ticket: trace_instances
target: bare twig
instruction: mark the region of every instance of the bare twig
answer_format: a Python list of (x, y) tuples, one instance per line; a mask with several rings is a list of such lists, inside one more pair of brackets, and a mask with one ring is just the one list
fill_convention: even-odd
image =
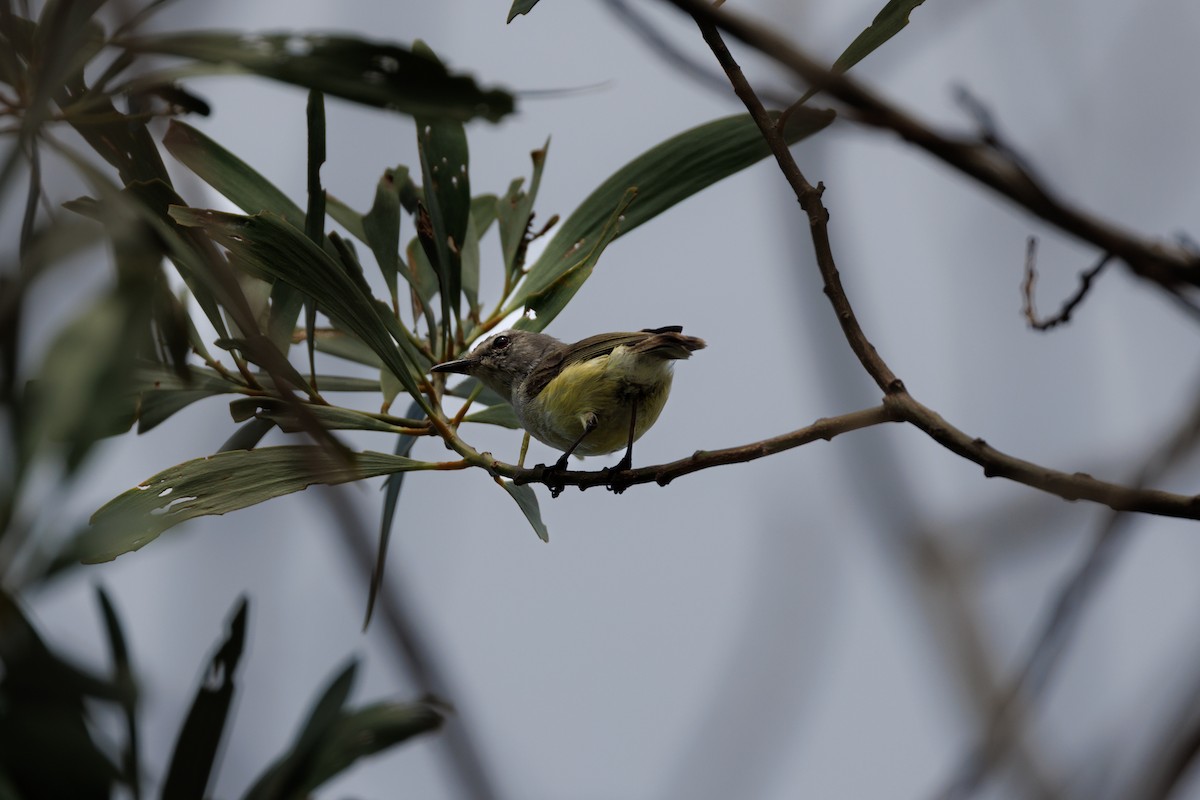
[(1037, 242), (1035, 237), (1029, 237), (1027, 244), (1024, 278), (1022, 285), (1023, 307), (1022, 311), (1031, 328), (1041, 331), (1046, 331), (1069, 321), (1076, 307), (1084, 300), (1094, 281), (1111, 260), (1111, 254), (1106, 254), (1091, 268), (1079, 274), (1080, 283), (1075, 293), (1065, 300), (1058, 313), (1045, 319), (1038, 319), (1034, 301), (1034, 289), (1037, 277), (1036, 268), (1036, 250)]

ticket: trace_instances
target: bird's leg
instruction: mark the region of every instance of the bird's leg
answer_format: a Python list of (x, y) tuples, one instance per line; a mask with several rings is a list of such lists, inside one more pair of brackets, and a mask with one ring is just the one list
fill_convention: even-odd
[(630, 469), (632, 465), (632, 449), (636, 431), (637, 405), (636, 399), (631, 405), (631, 411), (628, 442), (625, 454), (619, 462), (604, 471), (609, 478), (607, 488), (617, 494), (623, 493), (628, 485), (613, 478), (614, 474)]
[(549, 467), (542, 466), (542, 479), (551, 491), (552, 497), (556, 497), (563, 491), (564, 485), (557, 477), (567, 470), (569, 458), (586, 437), (598, 426), (597, 416), (593, 413), (588, 416), (582, 433), (570, 446), (555, 464)]

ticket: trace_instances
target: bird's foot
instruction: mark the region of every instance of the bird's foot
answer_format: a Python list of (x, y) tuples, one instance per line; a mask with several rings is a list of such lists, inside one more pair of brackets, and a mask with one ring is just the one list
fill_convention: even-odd
[(606, 488), (616, 494), (622, 494), (632, 483), (624, 473), (631, 469), (632, 462), (631, 456), (628, 454), (617, 463), (603, 471), (606, 481)]
[(539, 470), (538, 479), (545, 484), (550, 491), (552, 498), (556, 498), (565, 490), (565, 484), (561, 476), (566, 472), (568, 464), (568, 456), (565, 455), (552, 465), (539, 464), (535, 469)]

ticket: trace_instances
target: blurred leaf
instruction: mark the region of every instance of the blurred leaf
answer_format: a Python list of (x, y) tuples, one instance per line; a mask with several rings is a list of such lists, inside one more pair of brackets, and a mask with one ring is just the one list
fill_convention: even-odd
[(548, 531), (541, 518), (539, 504), (533, 488), (529, 484), (517, 485), (508, 480), (498, 479), (500, 484), (514, 499), (541, 540), (548, 543), (549, 538)]
[(590, 276), (607, 245), (620, 234), (627, 210), (634, 201), (637, 193), (635, 189), (630, 189), (612, 212), (605, 227), (599, 230), (596, 236), (589, 238), (590, 249), (576, 253), (578, 260), (572, 264), (553, 282), (536, 293), (528, 295), (524, 300), (527, 311), (535, 312), (533, 316), (523, 316), (512, 326), (517, 329), (540, 331), (561, 312)]
[[(434, 244), (437, 255), (434, 266), (438, 272), (442, 303), (443, 324), (448, 326), (452, 311), (455, 319), (459, 317), (461, 305), (461, 251), (465, 241), (471, 204), (469, 176), (469, 154), (465, 130), (461, 121), (429, 115), (418, 115), (416, 119), (418, 146), (422, 170), (424, 198), (432, 225)], [(419, 40), (413, 44), (413, 53), (440, 64), (432, 50)]]
[(480, 411), (469, 414), (463, 420), (468, 422), (497, 425), (512, 429), (521, 429), (522, 427), (511, 405), (507, 403), (501, 403), (486, 408)]
[(396, 703), (377, 703), (355, 710), (343, 713), (332, 727), (306, 769), (303, 790), (310, 792), (349, 767), (360, 758), (378, 753), (415, 736), (438, 729), (444, 721), (442, 713), (429, 703), (400, 704)]
[(498, 201), (496, 210), (504, 262), (507, 273), (515, 275), (523, 266), (525, 237), (540, 184), (549, 145), (549, 138), (542, 149), (530, 152), (533, 168), (528, 192), (522, 192), (523, 179), (514, 180), (503, 198)]
[(861, 32), (831, 66), (831, 72), (840, 73), (848, 70), (907, 26), (911, 12), (925, 0), (889, 0), (884, 7), (876, 16), (871, 25)]
[(172, 55), (228, 66), (365, 104), (410, 114), (466, 120), (481, 116), (495, 122), (514, 111), (514, 97), (499, 89), (483, 90), (469, 77), (451, 74), (437, 61), (393, 44), (374, 43), (351, 37), (339, 36), (284, 34), (256, 35), (214, 31), (176, 34), (124, 40), (115, 43), (133, 51)]
[(107, 561), (143, 546), (171, 527), (198, 516), (223, 514), (304, 489), (313, 484), (338, 484), (405, 470), (426, 468), (426, 463), (375, 452), (352, 453), (348, 459), (316, 445), (271, 447), (254, 450), (234, 450), (194, 460), (164, 470), (108, 502), (91, 517), (92, 526), (79, 538), (76, 548), (82, 560), (89, 563)]
[[(389, 542), (392, 530), (395, 513), (406, 473), (397, 471), (386, 478), (384, 488), (384, 499), (381, 520), (380, 534), (375, 566), (369, 587), (368, 601), (363, 624), (364, 632), (371, 619), (374, 607), (383, 578)], [(394, 454), (400, 457), (407, 457), (416, 441), (416, 436), (402, 435), (397, 438)], [(410, 405), (406, 413), (409, 418), (418, 418), (423, 411), (416, 403)]]
[(224, 730), (235, 688), (234, 675), (244, 649), (248, 601), (244, 595), (237, 604), (229, 625), (229, 634), (212, 658), (203, 678), (187, 718), (178, 736), (162, 791), (162, 800), (203, 800)]
[[(271, 420), (284, 432), (302, 432), (308, 429), (307, 421), (298, 418), (291, 404), (277, 398), (261, 397), (249, 397), (230, 402), (235, 422), (241, 422), (255, 416)], [(306, 407), (306, 412), (326, 430), (361, 430), (391, 433), (401, 433), (401, 427), (387, 422), (369, 413), (353, 409), (329, 405), (312, 404)]]
[(352, 688), (357, 669), (357, 661), (351, 661), (345, 669), (330, 683), (316, 703), (291, 750), (268, 769), (245, 795), (245, 800), (281, 800), (308, 796), (311, 787), (304, 781), (306, 768), (323, 741), (339, 718)]
[(245, 795), (245, 800), (280, 800), (311, 797), (316, 789), (363, 757), (382, 751), (415, 735), (436, 729), (443, 721), (442, 715), (429, 703), (405, 704), (379, 703), (355, 710), (344, 710), (357, 666), (352, 662), (330, 685), (318, 702), (292, 748), (265, 772)]
[(62, 328), (53, 342), (42, 366), (39, 380), (30, 385), (30, 406), (34, 411), (35, 424), (26, 431), (32, 438), (24, 450), (31, 453), (38, 442), (64, 445), (68, 470), (76, 469), (95, 443), (101, 439), (128, 430), (135, 418), (128, 390), (134, 377), (138, 346), (148, 332), (148, 299), (134, 289), (132, 294), (118, 290), (104, 294), (78, 317)]
[(436, 272), (418, 238), (414, 237), (410, 242), (406, 251), (410, 270), (410, 280), (419, 309), (424, 309), (427, 319), (431, 325), (436, 324), (436, 320), (432, 313), (430, 303), (438, 288), (438, 278)]
[(125, 717), (127, 739), (121, 758), (124, 777), (135, 800), (139, 800), (141, 796), (140, 776), (139, 741), (137, 722), (137, 693), (136, 680), (129, 657), (128, 649), (119, 618), (106, 591), (98, 585), (96, 591), (103, 615), (114, 664), (114, 684), (122, 688), (124, 695), (121, 704)]
[(0, 773), (22, 798), (71, 798), (75, 800), (109, 800), (118, 771), (92, 739), (85, 702), (89, 698), (122, 701), (123, 690), (77, 669), (48, 648), (12, 596), (0, 589), (0, 721)]
[(539, 0), (514, 0), (510, 9), (506, 22), (510, 24), (516, 16), (521, 15), (528, 14), (531, 9), (536, 5)]
[[(714, 183), (763, 159), (770, 152), (753, 120), (748, 115), (742, 114), (713, 121), (684, 132), (652, 148), (621, 168), (589, 195), (561, 226), (533, 265), (506, 313), (520, 309), (530, 297), (540, 294), (579, 264), (579, 254), (592, 251), (597, 240), (608, 232), (611, 214), (631, 187), (637, 189), (637, 200), (625, 213), (617, 235), (624, 235), (676, 204)], [(784, 135), (789, 142), (795, 142), (822, 129), (833, 120), (833, 112), (800, 108), (791, 114)], [(527, 329), (540, 330), (549, 320), (540, 319), (526, 323)]]
[(365, 289), (360, 276), (355, 276), (333, 261), (326, 253), (281, 219), (269, 213), (248, 217), (217, 212), (176, 207), (171, 212), (174, 219), (187, 226), (202, 227), (210, 236), (254, 268), (294, 286), (300, 291), (317, 299), (325, 313), (341, 327), (351, 332), (371, 348), (424, 409), (428, 405), (419, 391), (414, 374), (422, 374), (405, 358), (376, 307), (375, 301)]
[[(308, 152), (307, 166), (308, 170), (308, 204), (305, 219), (304, 230), (309, 240), (319, 247), (323, 247), (325, 240), (325, 192), (320, 181), (320, 170), (326, 159), (325, 113), (323, 93), (310, 89), (307, 106)], [(316, 323), (317, 299), (309, 296), (304, 298), (306, 313), (305, 322), (307, 351), (311, 378), (316, 381), (314, 334)], [(292, 327), (290, 320), (288, 325), (280, 325), (281, 332)]]

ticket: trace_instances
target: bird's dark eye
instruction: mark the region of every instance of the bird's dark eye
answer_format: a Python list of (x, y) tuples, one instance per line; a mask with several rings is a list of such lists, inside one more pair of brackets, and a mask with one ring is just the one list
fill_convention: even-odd
[(501, 335), (496, 337), (492, 344), (495, 349), (503, 349), (508, 347), (511, 342), (510, 337), (505, 335)]

